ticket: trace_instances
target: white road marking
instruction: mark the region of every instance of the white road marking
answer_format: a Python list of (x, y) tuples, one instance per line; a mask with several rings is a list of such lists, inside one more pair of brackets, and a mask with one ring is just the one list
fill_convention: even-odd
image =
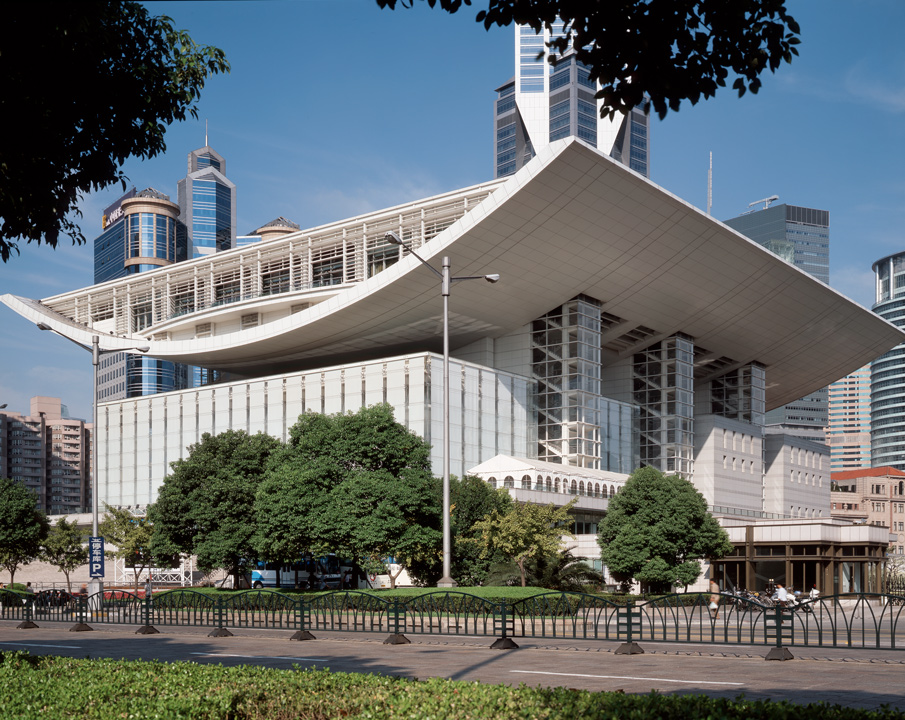
[(633, 680), (675, 683), (716, 685), (737, 686), (741, 686), (745, 683), (735, 682), (728, 682), (685, 680), (647, 677), (621, 676), (610, 676), (569, 673), (562, 673), (543, 671), (511, 670), (512, 673), (548, 675), (567, 677), (602, 679)]
[(0, 642), (0, 645), (12, 645), (30, 647), (64, 648), (65, 649), (81, 649), (81, 646), (54, 645), (48, 644), (42, 644), (18, 642)]
[(276, 659), (283, 660), (294, 660), (318, 662), (328, 662), (328, 659), (307, 657), (285, 656), (260, 656), (236, 654), (216, 653), (193, 652), (192, 655), (212, 657), (225, 657), (242, 658), (264, 660)]

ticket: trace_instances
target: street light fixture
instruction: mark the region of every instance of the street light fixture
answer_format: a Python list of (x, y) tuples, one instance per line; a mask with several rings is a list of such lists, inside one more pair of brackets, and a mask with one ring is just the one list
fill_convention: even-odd
[(450, 262), (447, 256), (442, 257), (442, 271), (439, 271), (417, 254), (411, 245), (403, 240), (394, 231), (388, 231), (384, 237), (387, 242), (404, 247), (441, 280), (441, 294), (443, 298), (443, 521), (442, 525), (443, 537), (443, 575), (436, 585), (440, 587), (455, 587), (457, 584), (451, 576), (450, 461), (449, 338), (449, 313), (448, 306), (451, 284), (455, 282), (482, 279), (495, 284), (501, 277), (497, 274), (489, 274), (478, 276), (450, 276)]
[[(39, 322), (36, 326), (43, 331), (50, 331), (72, 342), (81, 348), (92, 353), (93, 375), (93, 412), (91, 480), (92, 492), (92, 537), (98, 537), (98, 464), (99, 460), (97, 452), (98, 416), (98, 378), (100, 357), (107, 354), (123, 352), (133, 350), (144, 353), (149, 351), (151, 347), (145, 346), (102, 350), (99, 345), (99, 335), (92, 336), (92, 343), (90, 347), (79, 342), (56, 330), (45, 323)], [(91, 594), (103, 591), (102, 580), (95, 578), (91, 578)]]

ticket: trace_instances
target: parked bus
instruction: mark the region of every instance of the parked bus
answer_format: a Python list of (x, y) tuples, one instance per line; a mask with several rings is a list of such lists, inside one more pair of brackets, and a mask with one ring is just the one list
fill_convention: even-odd
[(284, 588), (339, 589), (342, 581), (342, 572), (339, 560), (335, 554), (328, 555), (316, 558), (310, 555), (291, 563), (272, 563), (259, 561), (253, 565), (251, 572), (251, 588)]

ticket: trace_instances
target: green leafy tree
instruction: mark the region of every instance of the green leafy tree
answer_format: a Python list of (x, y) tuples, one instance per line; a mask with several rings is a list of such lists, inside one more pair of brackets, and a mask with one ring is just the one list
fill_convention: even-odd
[(733, 550), (728, 535), (708, 511), (705, 499), (688, 480), (676, 475), (667, 476), (653, 468), (647, 467), (635, 471), (622, 489), (609, 502), (609, 509), (598, 531), (598, 543), (601, 547), (603, 560), (613, 577), (621, 581), (638, 580), (646, 591), (665, 592), (674, 587), (686, 587), (697, 579), (702, 571), (700, 557), (718, 558)]
[(140, 576), (147, 569), (153, 567), (154, 556), (151, 549), (152, 523), (148, 517), (135, 516), (127, 510), (111, 507), (105, 503), (105, 515), (98, 528), (100, 534), (105, 540), (105, 555), (109, 558), (118, 558), (124, 560), (125, 566), (133, 569), (136, 595), (138, 593)]
[(503, 489), (495, 489), (482, 479), (474, 476), (466, 476), (462, 479), (451, 478), (450, 492), (452, 547), (452, 575), (459, 585), (468, 586), (477, 586), (485, 583), (491, 564), (502, 559), (499, 552), (483, 553), (480, 530), (475, 528), (476, 523), (493, 512), (506, 513), (512, 508), (512, 497)]
[(154, 17), (138, 2), (96, 1), (87, 3), (16, 3), (5, 6), (0, 31), (0, 114), (4, 119), (4, 131), (0, 137), (0, 257), (6, 263), (12, 251), (18, 252), (18, 239), (56, 246), (61, 233), (82, 245), (85, 236), (71, 217), (80, 215), (77, 205), (83, 194), (120, 182), (125, 190), (126, 179), (121, 167), (128, 157), (151, 158), (165, 151), (165, 126), (197, 114), (197, 102), (208, 76), (230, 70), (224, 55), (218, 48), (197, 45), (185, 30), (176, 30), (170, 17)]
[(43, 561), (57, 567), (59, 571), (64, 573), (66, 579), (68, 591), (72, 592), (70, 573), (88, 562), (89, 554), (84, 533), (75, 522), (68, 522), (65, 517), (59, 519), (56, 523), (51, 525), (47, 536), (42, 545), (39, 557)]
[(395, 584), (403, 566), (412, 569), (419, 558), (434, 556), (442, 542), (442, 536), (438, 527), (441, 514), (441, 504), (432, 478), (427, 472), (406, 468), (397, 477), (384, 470), (359, 470), (352, 473), (331, 492), (327, 515), (331, 534), (337, 538), (337, 548), (343, 555), (356, 558), (360, 564), (373, 566), (392, 556), (401, 567), (394, 574), (388, 567), (391, 588), (395, 588)]
[(216, 435), (203, 433), (201, 442), (190, 446), (187, 457), (171, 463), (171, 472), (164, 480), (155, 503), (147, 511), (154, 527), (151, 548), (156, 558), (175, 560), (176, 555), (196, 555), (199, 568), (205, 571), (223, 567), (237, 579), (245, 561), (256, 556), (252, 540), (256, 530), (255, 497), (270, 457), (283, 446), (280, 441), (264, 433), (250, 435), (241, 430), (228, 430)]
[(428, 444), (394, 420), (391, 406), (377, 405), (352, 413), (326, 416), (311, 412), (303, 414), (291, 429), (288, 445), (275, 455), (257, 493), (255, 506), (259, 527), (254, 541), (261, 557), (285, 562), (299, 557), (303, 552), (349, 554), (362, 566), (374, 558), (392, 556), (406, 564), (435, 553), (440, 539), (437, 498), (430, 472)]
[(44, 513), (37, 509), (38, 498), (36, 494), (21, 483), (7, 478), (0, 478), (0, 564), (10, 573), (10, 585), (14, 582), (15, 573), (20, 565), (26, 565), (39, 556), (41, 545), (48, 533), (49, 523)]
[[(494, 489), (486, 481), (474, 476), (457, 477), (453, 475), (450, 479), (450, 488), (452, 577), (459, 586), (477, 586), (485, 584), (492, 564), (506, 560), (497, 550), (487, 555), (480, 540), (481, 534), (473, 525), (495, 509), (505, 513), (512, 506), (511, 496), (504, 489)], [(425, 585), (435, 585), (442, 575), (442, 555), (438, 552), (415, 561), (407, 569)], [(436, 501), (442, 506), (442, 480), (434, 478)]]
[(494, 510), (474, 526), (479, 533), (485, 556), (497, 550), (518, 567), (521, 586), (526, 588), (529, 562), (545, 556), (552, 556), (561, 548), (563, 536), (575, 537), (569, 529), (572, 523), (569, 512), (578, 499), (574, 499), (564, 506), (557, 509), (553, 504), (545, 505), (515, 502), (508, 511)]
[[(725, 87), (731, 72), (736, 76), (731, 86), (740, 94), (759, 91), (763, 70), (776, 71), (783, 62), (790, 63), (799, 43), (800, 27), (786, 9), (784, 0), (611, 0), (594, 2), (567, 0), (486, 0), (486, 8), (477, 13), (476, 20), (488, 29), (493, 25), (506, 26), (516, 23), (532, 27), (536, 32), (549, 27), (559, 18), (564, 24), (564, 36), (550, 43), (556, 57), (560, 57), (570, 48), (574, 48), (578, 60), (590, 69), (590, 77), (601, 84), (596, 96), (604, 101), (600, 114), (626, 113), (639, 104), (654, 108), (662, 119), (669, 110), (677, 111), (683, 99), (695, 104), (701, 98), (712, 98), (719, 87)], [(428, 4), (455, 14), (463, 5), (472, 6), (472, 0), (427, 0)], [(415, 0), (377, 0), (379, 7), (412, 7)]]

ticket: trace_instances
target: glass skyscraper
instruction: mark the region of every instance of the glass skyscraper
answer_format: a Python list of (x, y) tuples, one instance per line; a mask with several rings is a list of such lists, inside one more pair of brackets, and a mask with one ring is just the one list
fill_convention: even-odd
[(594, 98), (598, 85), (589, 78), (588, 68), (571, 52), (567, 52), (554, 66), (549, 63), (550, 53), (545, 44), (552, 38), (562, 36), (563, 24), (557, 21), (552, 30), (538, 34), (528, 26), (516, 26), (515, 77), (497, 89), (494, 116), (494, 156), (495, 178), (511, 175), (527, 163), (542, 146), (559, 139), (575, 135), (646, 177), (650, 177), (649, 116), (640, 108), (635, 108), (626, 117), (618, 114), (612, 119), (599, 117), (601, 102)]
[[(899, 470), (905, 470), (905, 344), (900, 344), (871, 363), (871, 460), (874, 467), (893, 467)], [(905, 328), (905, 252), (883, 258), (873, 264), (876, 280), (876, 302), (871, 309), (879, 315), (900, 328)]]
[[(724, 223), (827, 285), (829, 284), (829, 211), (782, 204), (776, 204), (728, 220)], [(794, 402), (767, 412), (766, 424), (789, 434), (821, 442), (825, 442), (825, 429), (828, 423), (828, 388), (823, 388)]]
[[(187, 254), (184, 233), (179, 232), (179, 208), (168, 196), (151, 188), (138, 192), (131, 190), (106, 209), (102, 220), (103, 232), (94, 242), (95, 283), (118, 279), (186, 260)], [(185, 365), (127, 353), (114, 353), (101, 356), (98, 372), (98, 396), (103, 401), (148, 395), (188, 387), (188, 370)], [(145, 304), (140, 300), (133, 308), (129, 318), (129, 332), (139, 332), (152, 323), (151, 298)], [(113, 320), (113, 308), (98, 307), (94, 312), (98, 328), (110, 332), (118, 332)]]
[(177, 192), (180, 217), (184, 230), (190, 257), (196, 258), (236, 247), (236, 185), (226, 177), (226, 160), (209, 145), (200, 148), (188, 154), (188, 171), (186, 177), (178, 181)]

